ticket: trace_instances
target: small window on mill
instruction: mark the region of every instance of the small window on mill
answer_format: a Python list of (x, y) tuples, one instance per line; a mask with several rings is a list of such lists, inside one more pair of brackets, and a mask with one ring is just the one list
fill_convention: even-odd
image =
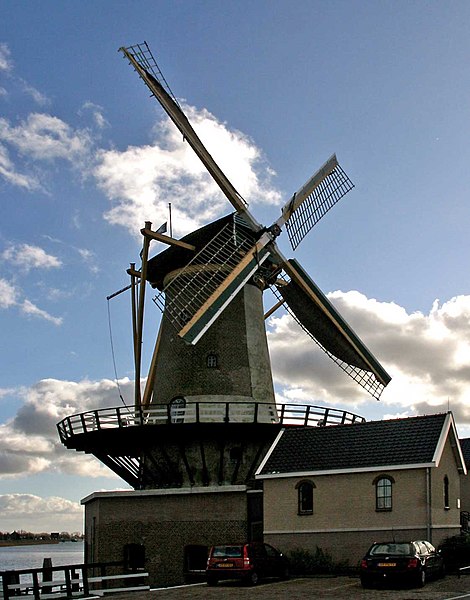
[(209, 368), (217, 368), (218, 366), (218, 359), (216, 354), (212, 353), (207, 355), (206, 360), (206, 366)]

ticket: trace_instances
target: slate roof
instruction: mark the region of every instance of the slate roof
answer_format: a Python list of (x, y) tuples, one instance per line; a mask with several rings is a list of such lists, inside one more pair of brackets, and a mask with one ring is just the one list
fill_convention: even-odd
[(390, 420), (375, 421), (345, 425), (318, 427), (286, 428), (268, 455), (266, 460), (257, 475), (343, 470), (354, 470), (390, 466), (428, 464), (433, 461), (448, 413), (432, 415)]
[(470, 467), (470, 438), (465, 438), (460, 440), (460, 444), (461, 446), (462, 452), (467, 469)]

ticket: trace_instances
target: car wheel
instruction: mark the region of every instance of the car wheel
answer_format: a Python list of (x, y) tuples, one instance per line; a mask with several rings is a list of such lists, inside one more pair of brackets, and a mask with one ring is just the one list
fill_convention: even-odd
[(368, 589), (372, 587), (371, 583), (368, 579), (361, 577), (361, 584), (364, 589)]
[(290, 576), (289, 569), (287, 566), (285, 566), (282, 571), (282, 574), (280, 578), (283, 580), (288, 580)]
[(246, 581), (249, 586), (250, 585), (254, 586), (258, 584), (259, 580), (259, 577), (257, 572), (256, 571), (253, 571), (247, 576)]
[(217, 585), (218, 581), (216, 577), (212, 576), (208, 576), (207, 579), (207, 585), (209, 586), (213, 586)]
[(423, 567), (418, 574), (417, 579), (417, 583), (418, 587), (424, 587), (426, 582), (426, 571)]

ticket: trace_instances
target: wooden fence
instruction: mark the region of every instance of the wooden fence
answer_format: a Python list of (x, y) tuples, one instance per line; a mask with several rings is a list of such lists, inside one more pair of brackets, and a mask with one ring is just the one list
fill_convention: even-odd
[(147, 584), (148, 573), (141, 570), (128, 571), (125, 567), (125, 562), (110, 562), (107, 563), (79, 564), (0, 572), (2, 583), (3, 600), (9, 600), (18, 596), (34, 598), (34, 600), (50, 600), (68, 598), (82, 598), (92, 596), (102, 596), (106, 594), (126, 591), (144, 591), (150, 589)]

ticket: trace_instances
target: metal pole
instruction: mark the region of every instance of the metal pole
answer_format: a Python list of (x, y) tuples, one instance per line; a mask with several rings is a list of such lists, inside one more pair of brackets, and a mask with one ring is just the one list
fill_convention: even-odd
[(135, 263), (130, 263), (131, 281), (131, 300), (132, 326), (133, 338), (134, 360), (135, 376), (136, 380), (135, 387), (135, 405), (138, 401), (137, 389), (140, 386), (137, 386), (137, 373), (139, 370), (137, 356), (138, 356), (137, 351), (138, 342), (137, 329), (137, 297), (136, 278), (133, 273), (135, 270)]
[[(150, 238), (144, 235), (144, 238), (142, 254), (142, 259), (141, 276), (139, 298), (139, 304), (137, 318), (137, 333), (136, 364), (135, 387), (135, 408), (138, 409), (141, 405), (141, 392), (140, 388), (141, 368), (142, 345), (143, 331), (143, 323), (144, 309), (145, 293), (147, 266), (150, 241)], [(152, 222), (145, 222), (145, 229), (151, 229)]]
[(155, 372), (156, 362), (161, 336), (162, 324), (161, 325), (157, 337), (153, 353), (146, 384), (143, 397), (142, 403), (144, 410), (149, 407), (155, 379)]

